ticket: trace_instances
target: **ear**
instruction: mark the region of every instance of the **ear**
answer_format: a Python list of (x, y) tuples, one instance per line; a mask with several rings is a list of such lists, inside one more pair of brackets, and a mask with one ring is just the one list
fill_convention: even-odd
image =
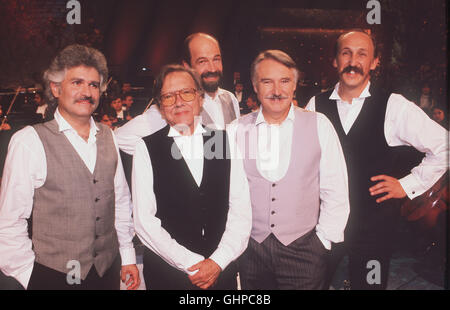
[(337, 68), (337, 62), (335, 57), (333, 60), (333, 64), (332, 62), (334, 68)]
[(58, 98), (60, 95), (61, 87), (60, 89), (60, 84), (58, 83), (50, 82), (50, 86), (52, 94), (55, 98)]
[(252, 83), (254, 92), (256, 93), (254, 94), (258, 94), (257, 88), (255, 83), (253, 81)]
[(191, 67), (187, 62), (183, 60), (182, 63), (183, 66), (188, 69), (191, 69)]
[(379, 57), (376, 57), (371, 63), (370, 70), (374, 70), (378, 67), (379, 63)]

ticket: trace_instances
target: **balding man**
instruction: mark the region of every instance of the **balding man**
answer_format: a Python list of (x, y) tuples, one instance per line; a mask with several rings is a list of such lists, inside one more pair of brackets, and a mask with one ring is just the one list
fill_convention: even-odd
[[(200, 77), (201, 84), (205, 91), (205, 95), (203, 101), (203, 109), (201, 115), (203, 124), (216, 129), (223, 130), (227, 124), (231, 123), (235, 119), (239, 118), (240, 114), (239, 104), (235, 96), (230, 92), (219, 87), (223, 73), (221, 50), (218, 41), (213, 37), (204, 33), (195, 33), (187, 37), (184, 42), (183, 58), (182, 62), (185, 67), (193, 69)], [(123, 126), (115, 131), (118, 143), (121, 150), (129, 154), (133, 154), (136, 143), (143, 137), (151, 134), (161, 129), (167, 125), (158, 108), (157, 105), (152, 105), (148, 110)]]
[[(330, 279), (344, 253), (349, 255), (350, 284), (352, 289), (386, 289), (387, 283), (393, 236), (399, 219), (399, 199), (406, 197), (412, 199), (422, 194), (434, 184), (447, 170), (448, 147), (446, 140), (447, 132), (424, 113), (420, 108), (400, 95), (391, 93), (370, 84), (370, 72), (378, 66), (379, 58), (373, 37), (362, 31), (353, 31), (341, 35), (337, 41), (335, 58), (333, 64), (339, 75), (339, 81), (334, 88), (311, 99), (306, 109), (321, 112), (329, 118), (337, 132), (346, 158), (348, 173), (351, 211), (345, 233), (345, 242), (339, 246), (334, 247), (331, 256)], [(400, 179), (394, 162), (394, 146), (409, 145), (426, 154), (425, 159), (406, 176)]]

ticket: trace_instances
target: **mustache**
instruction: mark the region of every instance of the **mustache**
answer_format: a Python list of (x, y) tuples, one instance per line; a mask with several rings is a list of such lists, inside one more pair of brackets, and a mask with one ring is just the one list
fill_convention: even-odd
[(341, 71), (341, 74), (346, 73), (351, 73), (349, 72), (353, 71), (358, 74), (363, 75), (364, 73), (362, 69), (358, 67), (349, 65), (350, 66), (348, 66)]
[(212, 72), (208, 71), (209, 72), (205, 72), (201, 74), (201, 78), (216, 77), (221, 77), (221, 72), (219, 71)]
[(278, 95), (272, 94), (274, 95), (272, 95), (265, 97), (265, 99), (278, 100), (286, 99), (290, 98), (288, 96)]
[(82, 97), (77, 99), (76, 102), (83, 101), (87, 101), (91, 104), (94, 105), (94, 101), (92, 97), (88, 97), (84, 96)]

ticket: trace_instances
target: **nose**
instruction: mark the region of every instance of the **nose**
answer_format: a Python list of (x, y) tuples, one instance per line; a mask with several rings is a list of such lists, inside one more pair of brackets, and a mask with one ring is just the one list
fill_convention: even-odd
[(175, 96), (175, 107), (180, 107), (184, 105), (184, 102), (179, 93), (176, 93)]
[(214, 72), (216, 68), (215, 67), (213, 63), (214, 62), (208, 61), (207, 64), (207, 70), (210, 72)]
[(90, 85), (86, 83), (83, 83), (81, 89), (81, 95), (87, 97), (92, 97), (92, 91)]
[(277, 82), (275, 83), (273, 83), (273, 94), (278, 96), (279, 95), (281, 94), (281, 84)]
[(357, 63), (357, 56), (356, 54), (352, 54), (352, 55), (349, 61), (350, 61), (350, 64), (351, 66), (355, 66)]

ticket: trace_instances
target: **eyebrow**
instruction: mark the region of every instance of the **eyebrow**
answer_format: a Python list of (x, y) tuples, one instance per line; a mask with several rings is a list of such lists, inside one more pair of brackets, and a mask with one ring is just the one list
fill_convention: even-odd
[[(81, 78), (79, 78), (75, 77), (70, 80), (71, 81), (86, 81), (85, 79)], [(88, 83), (92, 84), (91, 83), (98, 85), (100, 84), (100, 81), (96, 81), (92, 80), (94, 81), (88, 81)]]

